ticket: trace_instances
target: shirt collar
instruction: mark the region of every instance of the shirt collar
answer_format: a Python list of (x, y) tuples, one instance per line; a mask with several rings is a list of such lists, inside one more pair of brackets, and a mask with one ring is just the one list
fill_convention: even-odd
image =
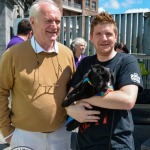
[(51, 53), (53, 52), (58, 53), (58, 44), (56, 40), (54, 46), (54, 47), (49, 51), (44, 50), (36, 41), (34, 37), (35, 36), (32, 36), (31, 41), (31, 45), (35, 52), (36, 53), (44, 52)]

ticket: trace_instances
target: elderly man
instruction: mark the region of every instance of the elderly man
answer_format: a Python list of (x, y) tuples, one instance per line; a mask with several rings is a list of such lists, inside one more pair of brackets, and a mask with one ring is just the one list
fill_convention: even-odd
[[(0, 113), (0, 128), (3, 135), (12, 148), (23, 146), (36, 150), (66, 150), (70, 149), (70, 139), (71, 133), (66, 131), (64, 123), (66, 119), (66, 113), (65, 109), (61, 107), (62, 102), (65, 98), (68, 92), (68, 85), (75, 71), (75, 67), (73, 54), (70, 49), (56, 41), (60, 31), (60, 26), (61, 14), (59, 9), (53, 1), (49, 0), (36, 0), (30, 8), (30, 22), (34, 33), (31, 39), (12, 47), (3, 54), (0, 64)], [(9, 112), (8, 104), (9, 90), (12, 90), (12, 100), (11, 109)]]

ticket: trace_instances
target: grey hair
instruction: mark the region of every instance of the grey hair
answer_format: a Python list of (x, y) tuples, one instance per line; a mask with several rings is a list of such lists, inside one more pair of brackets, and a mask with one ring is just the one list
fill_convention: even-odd
[(36, 0), (31, 6), (29, 10), (29, 16), (32, 17), (34, 17), (37, 21), (38, 17), (37, 18), (39, 11), (40, 13), (40, 5), (38, 4), (45, 2), (50, 4), (48, 5), (52, 5), (50, 6), (56, 9), (58, 9), (59, 13), (60, 11), (60, 10), (56, 4), (53, 0)]
[(77, 46), (81, 44), (84, 44), (85, 46), (85, 50), (87, 46), (87, 43), (83, 38), (79, 37), (77, 38), (75, 38), (72, 42), (70, 46), (71, 50), (74, 52)]

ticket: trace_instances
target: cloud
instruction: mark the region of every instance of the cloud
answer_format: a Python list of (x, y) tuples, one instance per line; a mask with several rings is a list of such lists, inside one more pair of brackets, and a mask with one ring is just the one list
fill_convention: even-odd
[(119, 4), (118, 0), (109, 0), (108, 2), (103, 4), (104, 9), (105, 8), (109, 8), (118, 9), (120, 8), (120, 4)]
[(137, 9), (129, 9), (126, 11), (124, 12), (127, 13), (131, 13), (144, 12), (149, 12), (150, 10), (149, 8), (141, 8)]
[(121, 3), (121, 6), (125, 7), (129, 7), (136, 2), (134, 1), (136, 0), (125, 0), (125, 1)]
[(106, 10), (102, 7), (99, 7), (98, 9), (98, 13), (100, 13)]
[(116, 10), (122, 9), (123, 10), (129, 8), (123, 13), (130, 13), (145, 12), (150, 12), (150, 8), (143, 8), (133, 9), (129, 9), (130, 8), (131, 8), (135, 5), (133, 4), (137, 4), (139, 5), (143, 3), (143, 0), (122, 0), (122, 2), (121, 2), (118, 0), (99, 0), (99, 5), (102, 7), (99, 7), (98, 11), (99, 13), (103, 11), (106, 11), (107, 9), (111, 9), (115, 11)]
[(134, 4), (139, 4), (143, 3), (143, 0), (124, 0), (124, 2), (120, 3), (121, 6), (126, 7), (130, 7)]
[(120, 9), (122, 7), (126, 8), (124, 7), (130, 7), (134, 4), (139, 4), (143, 2), (143, 0), (123, 0), (123, 2), (119, 2), (119, 0), (107, 0), (107, 3), (106, 1), (105, 3), (106, 0), (99, 0), (99, 3), (101, 6), (102, 7), (105, 9), (107, 8), (116, 9)]

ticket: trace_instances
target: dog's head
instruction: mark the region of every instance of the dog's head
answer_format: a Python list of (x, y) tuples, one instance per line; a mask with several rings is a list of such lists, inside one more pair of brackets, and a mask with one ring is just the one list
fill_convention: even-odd
[(109, 85), (113, 85), (114, 81), (114, 77), (109, 68), (104, 67), (98, 64), (95, 64), (95, 66), (94, 64), (86, 75), (85, 77), (89, 77), (88, 78), (92, 86), (98, 90), (96, 91), (105, 91), (107, 90)]

